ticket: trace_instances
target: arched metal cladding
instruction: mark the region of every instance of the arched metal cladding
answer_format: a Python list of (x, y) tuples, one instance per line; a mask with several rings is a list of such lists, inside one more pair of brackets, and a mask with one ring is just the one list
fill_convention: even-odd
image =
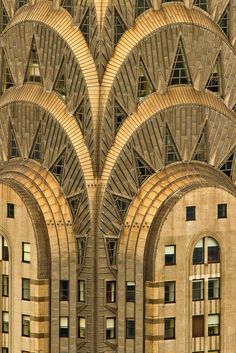
[[(141, 188), (139, 192), (132, 202), (124, 222), (124, 226), (120, 238), (118, 246), (118, 262), (117, 260), (118, 275), (119, 306), (125, 309), (125, 294), (123, 287), (127, 280), (136, 282), (136, 291), (135, 316), (136, 322), (144, 322), (143, 299), (143, 295), (137, 295), (144, 292), (144, 281), (152, 281), (155, 276), (155, 271), (154, 260), (158, 242), (158, 231), (164, 221), (167, 214), (178, 200), (188, 191), (204, 187), (213, 186), (226, 190), (236, 196), (235, 188), (231, 181), (225, 176), (211, 167), (195, 162), (186, 164), (180, 163), (171, 165), (167, 167), (161, 172), (156, 174), (145, 183)], [(143, 352), (144, 336), (144, 331), (141, 325), (136, 328), (135, 348), (135, 352)], [(118, 316), (118, 332), (119, 342), (124, 341), (126, 336), (124, 325), (122, 325), (126, 314), (125, 312)]]
[[(160, 25), (164, 21), (173, 20), (173, 18), (178, 21), (180, 14), (175, 11), (176, 5), (179, 6), (183, 5), (190, 10), (193, 9), (199, 12), (199, 19), (202, 26), (206, 26), (206, 20), (201, 16), (211, 17), (214, 22), (218, 23), (224, 14), (226, 9), (230, 11), (230, 19), (228, 29), (230, 42), (234, 45), (235, 43), (235, 33), (236, 29), (235, 25), (235, 4), (232, 0), (229, 5), (229, 0), (216, 1), (213, 6), (207, 6), (207, 12), (194, 5), (194, 0), (184, 0), (178, 3), (172, 2), (162, 3), (162, 0), (147, 0), (140, 2), (136, 0), (112, 0), (114, 1), (104, 0), (100, 16), (101, 20), (102, 36), (105, 40), (102, 49), (102, 54), (103, 66), (105, 67), (107, 63), (114, 53), (116, 46), (115, 36), (114, 34), (115, 30), (110, 30), (110, 23), (115, 22), (118, 15), (119, 22), (123, 28), (123, 32), (127, 31), (129, 34), (126, 38), (129, 36), (129, 43), (131, 39), (130, 33), (133, 37), (133, 31), (130, 31), (131, 27), (138, 28), (141, 20), (140, 17), (144, 19), (154, 11), (159, 10), (167, 10), (170, 14), (169, 18), (162, 18), (158, 25)], [(147, 24), (145, 20), (143, 22), (143, 32)], [(123, 48), (125, 51), (128, 43)]]
[(82, 103), (83, 105), (85, 119), (84, 124), (84, 132), (85, 142), (89, 149), (91, 155), (93, 155), (94, 149), (94, 134), (93, 129), (96, 129), (98, 109), (99, 90), (97, 70), (85, 40), (79, 29), (74, 26), (71, 18), (66, 11), (62, 9), (58, 10), (53, 8), (49, 2), (40, 2), (32, 6), (25, 6), (18, 12), (9, 24), (7, 28), (2, 34), (2, 43), (4, 43), (4, 52), (10, 68), (15, 84), (18, 86), (22, 85), (25, 81), (30, 58), (32, 42), (34, 38), (37, 51), (41, 81), (46, 90), (53, 90), (62, 69), (63, 73), (65, 82), (65, 97), (67, 109), (74, 114), (76, 114)]
[[(173, 87), (163, 95), (156, 93), (150, 96), (141, 104), (136, 112), (128, 117), (119, 131), (105, 162), (102, 179), (105, 190), (102, 209), (101, 226), (103, 234), (118, 235), (124, 223), (124, 217), (129, 205), (137, 193), (143, 182), (158, 171), (163, 169), (166, 163), (166, 140), (167, 128), (171, 134), (180, 160), (187, 162), (195, 159), (195, 153), (204, 128), (207, 132), (205, 143), (207, 158), (206, 162), (215, 167), (220, 167), (235, 148), (236, 128), (236, 121), (234, 113), (223, 104), (222, 100), (208, 93), (195, 91), (192, 87)], [(140, 168), (146, 168), (146, 175), (140, 173)], [(123, 212), (119, 207), (120, 200), (123, 202)]]
[[(89, 154), (74, 118), (67, 110), (63, 101), (55, 94), (51, 92), (45, 92), (40, 86), (29, 84), (22, 87), (9, 89), (1, 98), (0, 104), (1, 146), (1, 162), (3, 171), (6, 167), (5, 162), (9, 159), (10, 147), (10, 129), (14, 134), (15, 140), (19, 153), (19, 157), (26, 159), (34, 159), (41, 164), (55, 176), (65, 195), (71, 207), (75, 230), (81, 234), (88, 234), (91, 227), (88, 194), (88, 186), (93, 180), (93, 173)], [(38, 138), (40, 142), (37, 146), (37, 154), (34, 153), (35, 146), (38, 142)], [(60, 160), (60, 171), (55, 169), (58, 164)]]
[(140, 72), (139, 67), (141, 60), (153, 91), (158, 91), (163, 93), (167, 90), (178, 46), (180, 39), (184, 50), (191, 84), (197, 91), (204, 91), (217, 59), (219, 57), (221, 69), (220, 77), (221, 83), (222, 97), (226, 105), (231, 108), (235, 105), (236, 85), (235, 76), (231, 69), (235, 64), (235, 52), (228, 39), (219, 26), (208, 17), (203, 11), (193, 8), (191, 10), (179, 3), (173, 3), (157, 11), (148, 11), (141, 16), (134, 27), (130, 28), (122, 37), (117, 45), (114, 55), (108, 64), (101, 86), (101, 102), (103, 115), (102, 136), (102, 147), (103, 155), (106, 155), (109, 149), (114, 142), (114, 137), (118, 130), (115, 124), (115, 110), (114, 106), (118, 105), (122, 111), (122, 121), (136, 110), (139, 101), (137, 93)]
[[(72, 227), (72, 219), (67, 202), (62, 193), (60, 186), (48, 171), (32, 161), (21, 161), (13, 160), (7, 165), (0, 169), (0, 181), (7, 184), (14, 189), (25, 199), (25, 194), (29, 198), (31, 203), (36, 203), (40, 210), (47, 228), (47, 232), (48, 236), (46, 245), (51, 255), (51, 271), (50, 275), (52, 288), (51, 293), (51, 349), (58, 351), (59, 343), (59, 339), (58, 335), (59, 329), (59, 314), (58, 309), (59, 291), (59, 278), (68, 278), (72, 283), (76, 283), (76, 241), (75, 234)], [(76, 310), (76, 289), (72, 286), (70, 292), (70, 311), (69, 315), (73, 317)], [(43, 248), (39, 249), (43, 240), (37, 242), (39, 254), (43, 256), (39, 258), (39, 269), (45, 265), (47, 253), (42, 254)], [(76, 339), (71, 339), (69, 344), (71, 352), (75, 352), (76, 348)], [(33, 215), (32, 220), (37, 233), (39, 219), (35, 219)], [(31, 205), (28, 204), (29, 208), (29, 213), (36, 212), (36, 209), (31, 209)], [(73, 337), (77, 337), (75, 325), (72, 329), (74, 332)], [(36, 237), (42, 236), (39, 232)]]

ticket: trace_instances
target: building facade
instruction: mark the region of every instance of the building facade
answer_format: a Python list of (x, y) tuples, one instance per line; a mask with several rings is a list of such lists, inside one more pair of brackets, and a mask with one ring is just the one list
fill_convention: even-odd
[(236, 276), (235, 272), (236, 252), (235, 238), (236, 230), (236, 168), (235, 159), (236, 135), (236, 0), (186, 0), (180, 1), (152, 0), (0, 0), (0, 211), (0, 348), (3, 353), (228, 353), (236, 351)]

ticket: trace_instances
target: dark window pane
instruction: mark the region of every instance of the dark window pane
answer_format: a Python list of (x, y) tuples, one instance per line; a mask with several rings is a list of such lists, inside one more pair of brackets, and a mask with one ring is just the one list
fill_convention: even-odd
[(10, 218), (14, 218), (14, 204), (8, 203), (7, 204), (7, 217)]
[(165, 265), (175, 265), (176, 261), (176, 252), (175, 245), (171, 245), (169, 246), (165, 246)]
[(133, 339), (135, 338), (135, 320), (133, 319), (127, 319), (126, 322), (126, 338)]
[(129, 302), (135, 302), (135, 283), (133, 282), (127, 282), (126, 287), (126, 301)]
[(186, 208), (186, 221), (191, 221), (196, 219), (195, 217), (195, 213), (196, 207), (194, 206), (189, 206), (187, 207)]
[(60, 280), (60, 300), (69, 300), (69, 281), (67, 280)]
[(218, 218), (227, 218), (227, 204), (218, 204)]
[(22, 278), (22, 299), (25, 300), (30, 300), (30, 279)]
[(170, 282), (165, 282), (165, 303), (171, 303), (175, 302), (175, 281), (168, 281)]
[(116, 282), (114, 281), (110, 281), (106, 283), (106, 302), (108, 303), (112, 303), (116, 301)]
[(209, 300), (214, 299), (218, 299), (220, 296), (220, 279), (218, 278), (210, 278), (208, 282), (208, 298)]
[(211, 263), (216, 263), (220, 262), (220, 256), (219, 247), (217, 246), (209, 246), (208, 249), (208, 262)]
[(204, 315), (199, 315), (197, 316), (193, 316), (192, 319), (192, 337), (203, 337), (204, 335)]
[(200, 280), (193, 280), (192, 285), (192, 299), (195, 300), (203, 300), (204, 298), (204, 282), (201, 278)]
[(164, 321), (164, 339), (174, 339), (175, 337), (175, 318), (165, 318)]

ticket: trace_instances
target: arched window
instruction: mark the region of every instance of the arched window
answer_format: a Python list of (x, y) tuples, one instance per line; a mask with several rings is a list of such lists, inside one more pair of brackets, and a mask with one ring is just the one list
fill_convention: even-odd
[(193, 263), (194, 265), (198, 264), (209, 263), (216, 263), (220, 262), (220, 249), (217, 241), (211, 237), (206, 237), (204, 238), (199, 240), (195, 246), (194, 248), (193, 255)]

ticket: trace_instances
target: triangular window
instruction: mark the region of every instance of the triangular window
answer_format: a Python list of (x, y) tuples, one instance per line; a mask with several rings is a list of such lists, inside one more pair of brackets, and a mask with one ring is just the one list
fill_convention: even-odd
[(61, 184), (63, 177), (64, 173), (65, 155), (66, 151), (64, 150), (62, 154), (58, 157), (54, 164), (50, 169), (51, 173), (53, 174), (60, 184)]
[(146, 96), (153, 92), (154, 92), (154, 88), (152, 84), (146, 69), (143, 63), (142, 59), (140, 59), (139, 67), (138, 86), (137, 96), (139, 102)]
[(183, 85), (190, 84), (191, 82), (186, 58), (183, 47), (182, 41), (180, 39), (179, 44), (176, 53), (174, 61), (170, 78), (169, 85)]
[(40, 75), (40, 71), (39, 67), (40, 67), (35, 39), (34, 36), (32, 42), (31, 46), (30, 55), (27, 70), (25, 81), (31, 82), (35, 82), (42, 83), (41, 77)]
[(20, 152), (16, 138), (14, 130), (12, 125), (10, 122), (9, 135), (9, 158), (13, 158), (20, 157)]
[(79, 265), (83, 265), (85, 257), (87, 241), (87, 238), (85, 237), (78, 237), (77, 240), (77, 249), (78, 259), (78, 263)]
[(107, 250), (109, 261), (110, 266), (111, 266), (116, 264), (116, 257), (117, 243), (117, 239), (113, 238), (108, 238), (110, 239), (106, 239)]
[(127, 114), (116, 100), (115, 101), (114, 107), (115, 123), (115, 131), (117, 132), (120, 127), (127, 116)]
[(155, 171), (135, 152), (135, 157), (137, 172), (138, 176), (139, 184), (140, 185), (147, 179), (152, 175), (153, 175)]
[(3, 58), (3, 63), (2, 80), (2, 85), (1, 89), (3, 93), (6, 89), (7, 89), (13, 86), (14, 84), (13, 78), (11, 73), (9, 65), (6, 57), (4, 53)]
[(30, 153), (29, 158), (39, 161), (43, 160), (42, 159), (42, 139), (41, 128), (41, 124), (39, 124), (38, 130), (37, 130), (33, 145)]
[(149, 4), (147, 0), (136, 0), (136, 17), (137, 17), (145, 11), (150, 8)]
[(118, 42), (126, 30), (126, 27), (123, 21), (117, 11), (115, 9), (114, 16), (114, 40), (115, 44), (118, 43)]
[(166, 125), (165, 147), (165, 164), (169, 164), (174, 162), (180, 160), (179, 154), (178, 152), (172, 136), (168, 127)]
[(195, 160), (207, 162), (207, 141), (206, 126), (205, 126), (199, 139), (194, 153), (193, 158)]
[(62, 2), (61, 6), (66, 10), (67, 10), (70, 15), (73, 16), (73, 0), (62, 0)]
[(28, 0), (18, 0), (17, 3), (17, 7), (18, 9), (27, 4), (28, 2)]
[(114, 195), (113, 195), (116, 205), (117, 208), (120, 216), (122, 220), (124, 219), (126, 212), (129, 206), (131, 201), (128, 199)]
[(89, 16), (89, 9), (88, 9), (81, 23), (80, 28), (81, 31), (84, 36), (85, 39), (88, 45), (89, 45), (90, 38), (89, 33), (89, 27), (90, 29), (89, 23), (90, 25)]
[(73, 215), (73, 217), (75, 217), (77, 213), (81, 198), (81, 195), (77, 195), (75, 196), (74, 196), (70, 198), (68, 198), (68, 202), (70, 206), (71, 211)]
[(79, 126), (83, 135), (84, 135), (84, 125), (85, 111), (84, 98), (75, 112), (74, 115)]
[(9, 22), (9, 20), (10, 20), (6, 10), (4, 6), (2, 0), (0, 3), (0, 31), (1, 32), (5, 29)]
[(233, 167), (234, 155), (234, 151), (224, 163), (221, 167), (220, 170), (226, 174), (227, 176), (231, 178), (232, 176)]
[(208, 11), (208, 0), (195, 0), (194, 3), (194, 5), (200, 8), (205, 11)]
[(53, 89), (60, 94), (61, 94), (64, 99), (65, 99), (66, 94), (66, 90), (65, 67), (65, 63), (63, 58), (63, 60), (60, 69), (59, 69), (57, 77), (55, 82), (54, 87)]
[(218, 23), (219, 25), (226, 35), (227, 37), (229, 34), (228, 24), (229, 20), (229, 7), (228, 5), (224, 12)]
[(220, 57), (219, 55), (215, 63), (212, 71), (208, 80), (206, 87), (209, 90), (215, 93), (221, 94), (222, 93), (221, 84), (221, 68), (220, 61)]

